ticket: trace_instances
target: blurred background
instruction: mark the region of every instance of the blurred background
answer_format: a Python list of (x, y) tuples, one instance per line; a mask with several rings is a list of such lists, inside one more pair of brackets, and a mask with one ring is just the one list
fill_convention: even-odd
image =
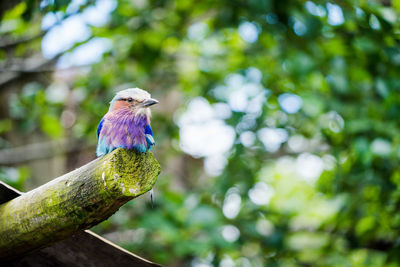
[(156, 142), (153, 152), (163, 168), (155, 187), (155, 207), (151, 208), (149, 194), (129, 202), (108, 220), (92, 229), (104, 237), (145, 258), (169, 266), (399, 266), (400, 258), (400, 79), (400, 1), (346, 0), (341, 1), (251, 0), (192, 1), (182, 0), (59, 0), (25, 1), (16, 0), (0, 2), (0, 179), (21, 190), (27, 191), (95, 159), (96, 126), (108, 109), (109, 102), (117, 91), (131, 87), (147, 89), (161, 103), (153, 108), (152, 126)]

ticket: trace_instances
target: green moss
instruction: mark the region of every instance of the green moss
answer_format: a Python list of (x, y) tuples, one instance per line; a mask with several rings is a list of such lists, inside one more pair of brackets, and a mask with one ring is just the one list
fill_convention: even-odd
[[(108, 155), (104, 165), (105, 179), (108, 191), (116, 195), (122, 195), (130, 197), (136, 197), (150, 190), (155, 183), (158, 175), (161, 169), (158, 163), (151, 152), (138, 154), (133, 151), (119, 149), (109, 155)], [(102, 173), (100, 175), (102, 178)]]
[(79, 230), (89, 228), (106, 219), (118, 210), (121, 205), (151, 189), (155, 182), (160, 171), (160, 166), (151, 153), (138, 154), (133, 151), (118, 149), (111, 153), (23, 195), (4, 204), (0, 205), (0, 259), (12, 255), (19, 255), (53, 242), (67, 237)]

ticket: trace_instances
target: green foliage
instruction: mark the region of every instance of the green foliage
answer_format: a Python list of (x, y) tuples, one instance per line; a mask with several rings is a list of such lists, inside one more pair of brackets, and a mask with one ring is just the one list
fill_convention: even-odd
[[(147, 89), (157, 98), (161, 98), (161, 107), (155, 110), (152, 122), (157, 144), (154, 151), (163, 169), (156, 186), (156, 204), (152, 210), (148, 202), (138, 200), (129, 203), (110, 219), (94, 229), (142, 256), (170, 266), (203, 264), (229, 266), (235, 263), (239, 266), (398, 266), (399, 258), (398, 240), (400, 220), (397, 209), (400, 204), (400, 128), (399, 124), (400, 96), (399, 1), (393, 1), (393, 7), (372, 1), (342, 1), (338, 4), (321, 1), (196, 1), (131, 1), (119, 0), (109, 22), (105, 26), (91, 27), (93, 37), (104, 37), (112, 41), (112, 49), (103, 55), (102, 60), (74, 77), (70, 92), (77, 100), (76, 119), (70, 129), (58, 121), (68, 100), (54, 101), (47, 93), (57, 85), (27, 84), (21, 92), (11, 97), (10, 108), (13, 124), (7, 119), (0, 121), (0, 133), (17, 128), (28, 133), (39, 130), (53, 138), (70, 134), (76, 138), (86, 138), (88, 143), (94, 143), (96, 125), (106, 111), (115, 89), (136, 86)], [(230, 114), (223, 122), (236, 132), (233, 146), (223, 155), (228, 162), (221, 173), (213, 176), (205, 173), (201, 159), (192, 158), (182, 151), (179, 118), (186, 111), (190, 101), (200, 96), (211, 105), (223, 103), (230, 108)], [(27, 7), (22, 2), (4, 16), (0, 32), (14, 37), (31, 34), (38, 27), (26, 28), (26, 21), (20, 18)], [(301, 96), (302, 107), (294, 112), (287, 111), (282, 103), (285, 93)], [(267, 131), (287, 135), (275, 150), (267, 145), (275, 136), (262, 137)], [(67, 3), (56, 1), (57, 5), (45, 7), (39, 14), (43, 15), (49, 11), (65, 12)], [(234, 94), (246, 99), (246, 107), (235, 104)], [(19, 57), (25, 57), (33, 48), (20, 50)], [(30, 24), (41, 23), (37, 16), (33, 16)], [(79, 8), (78, 13), (91, 6), (90, 2)], [(249, 84), (257, 87), (247, 87), (243, 96), (240, 88)], [(257, 108), (256, 96), (262, 99), (261, 108)], [(255, 139), (245, 142), (246, 135)], [(310, 169), (318, 174), (310, 176)]]
[(2, 167), (0, 170), (0, 180), (19, 190), (22, 190), (25, 181), (30, 175), (29, 170), (26, 166), (24, 167), (17, 168), (7, 167)]

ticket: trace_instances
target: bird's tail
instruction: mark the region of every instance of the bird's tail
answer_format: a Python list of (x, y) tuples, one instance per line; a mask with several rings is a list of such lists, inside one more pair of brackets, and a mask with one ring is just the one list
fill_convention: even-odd
[(150, 191), (150, 195), (152, 208), (153, 208), (153, 198), (154, 192), (153, 187)]

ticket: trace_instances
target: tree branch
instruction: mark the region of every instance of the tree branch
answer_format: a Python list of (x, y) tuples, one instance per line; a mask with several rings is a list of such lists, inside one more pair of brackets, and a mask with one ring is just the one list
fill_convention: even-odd
[(106, 219), (114, 213), (126, 202), (150, 190), (154, 184), (160, 171), (160, 166), (151, 153), (138, 154), (133, 151), (118, 149), (113, 152), (86, 165), (70, 173), (64, 175), (44, 185), (5, 203), (0, 206), (0, 260), (9, 259), (45, 246), (68, 237), (80, 230), (89, 228)]
[[(20, 72), (12, 71), (9, 72), (5, 71), (1, 71), (0, 74), (0, 88), (6, 84), (13, 81), (17, 79), (24, 74), (37, 74), (46, 73), (49, 67), (54, 65), (57, 61), (60, 56), (61, 55), (59, 55), (54, 58), (49, 60), (43, 59), (28, 68), (24, 69), (24, 72)], [(39, 70), (44, 69), (44, 72)]]
[(16, 40), (5, 40), (0, 38), (0, 49), (5, 49), (12, 48), (20, 44), (30, 42), (39, 38), (43, 37), (46, 33), (48, 31), (44, 31), (37, 34), (38, 35), (24, 37)]
[(93, 145), (91, 146), (82, 140), (72, 139), (63, 139), (59, 140), (55, 140), (37, 143), (28, 144), (23, 146), (11, 148), (4, 149), (0, 150), (0, 165), (12, 165), (19, 164), (36, 160), (54, 157), (56, 155), (74, 152), (93, 147)]

